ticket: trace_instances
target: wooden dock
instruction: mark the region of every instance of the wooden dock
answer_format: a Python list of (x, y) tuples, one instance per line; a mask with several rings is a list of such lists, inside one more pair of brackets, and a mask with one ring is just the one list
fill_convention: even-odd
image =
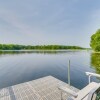
[[(69, 88), (75, 91), (76, 92), (80, 91), (77, 88), (70, 86), (67, 84), (51, 76), (47, 76), (47, 77), (42, 78), (27, 82), (12, 86), (6, 88), (0, 89), (0, 100), (61, 100), (61, 92), (58, 88), (59, 84), (64, 85), (68, 88)], [(63, 93), (62, 98), (63, 96), (63, 100), (67, 100), (65, 99), (69, 96), (67, 94)]]

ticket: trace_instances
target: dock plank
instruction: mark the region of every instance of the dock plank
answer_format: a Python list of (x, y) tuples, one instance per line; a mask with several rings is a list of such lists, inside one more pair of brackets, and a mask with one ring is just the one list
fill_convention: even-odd
[[(61, 84), (74, 91), (76, 92), (80, 91), (77, 88), (70, 86), (67, 84), (51, 76), (46, 76), (48, 77), (45, 77), (31, 81), (27, 82), (12, 86), (6, 88), (0, 89), (0, 100), (61, 100), (61, 92), (58, 88), (58, 84)], [(70, 95), (63, 93), (63, 94), (63, 100), (67, 100), (65, 99)]]

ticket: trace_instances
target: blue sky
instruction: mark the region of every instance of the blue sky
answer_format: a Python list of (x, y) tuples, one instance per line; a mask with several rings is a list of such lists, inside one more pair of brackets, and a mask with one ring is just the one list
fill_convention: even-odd
[(89, 47), (90, 37), (96, 30), (100, 28), (100, 0), (0, 0), (0, 43), (6, 43), (31, 45), (42, 45), (51, 44), (70, 45), (76, 45), (84, 47)]

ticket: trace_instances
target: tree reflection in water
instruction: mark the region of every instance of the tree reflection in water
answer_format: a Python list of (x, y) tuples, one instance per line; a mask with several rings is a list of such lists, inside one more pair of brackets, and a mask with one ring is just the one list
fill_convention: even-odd
[(92, 53), (91, 56), (91, 63), (92, 67), (94, 67), (96, 71), (96, 73), (100, 74), (100, 53)]

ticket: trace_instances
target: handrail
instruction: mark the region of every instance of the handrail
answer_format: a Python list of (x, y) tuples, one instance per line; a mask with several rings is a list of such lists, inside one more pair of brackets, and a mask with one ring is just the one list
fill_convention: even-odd
[(77, 98), (78, 94), (72, 90), (68, 88), (65, 87), (65, 86), (62, 86), (58, 87), (58, 89), (64, 92), (69, 94), (74, 97)]
[(87, 72), (86, 71), (86, 75), (97, 76), (95, 77), (100, 77), (100, 75), (95, 73)]
[(91, 76), (100, 77), (100, 75), (95, 73), (87, 72), (86, 71), (86, 75), (90, 76), (89, 77), (89, 84), (91, 81)]

